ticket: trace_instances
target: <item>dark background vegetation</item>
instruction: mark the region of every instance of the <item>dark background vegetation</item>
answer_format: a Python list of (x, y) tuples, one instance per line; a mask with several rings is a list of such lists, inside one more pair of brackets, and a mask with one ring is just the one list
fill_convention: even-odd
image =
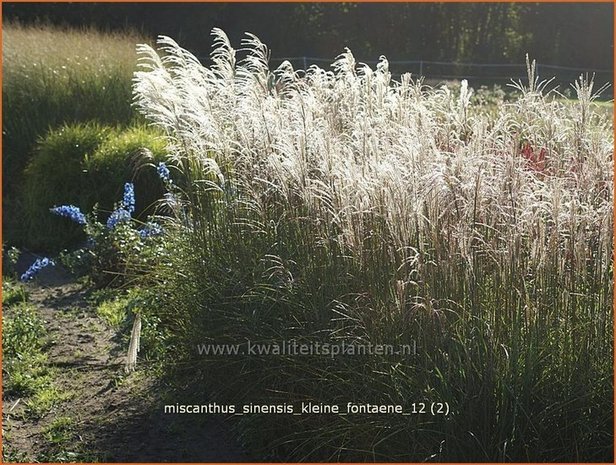
[(376, 60), (382, 53), (390, 60), (434, 60), (488, 63), (522, 63), (527, 52), (540, 63), (596, 69), (612, 69), (613, 63), (613, 16), (613, 5), (607, 3), (551, 4), (509, 3), (472, 3), (468, 4), (436, 3), (386, 4), (378, 3), (295, 3), (244, 4), (240, 3), (128, 3), (124, 4), (80, 3), (3, 3), (4, 19), (26, 22), (44, 21), (75, 26), (93, 25), (112, 30), (133, 28), (153, 37), (159, 34), (169, 35), (199, 56), (208, 56), (211, 41), (208, 34), (214, 26), (226, 31), (235, 45), (246, 30), (254, 33), (271, 48), (273, 57), (298, 56), (333, 58), (348, 46), (359, 59)]

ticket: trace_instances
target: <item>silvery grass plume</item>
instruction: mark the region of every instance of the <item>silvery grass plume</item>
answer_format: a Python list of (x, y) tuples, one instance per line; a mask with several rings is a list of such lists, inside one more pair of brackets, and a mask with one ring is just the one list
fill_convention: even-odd
[[(550, 444), (549, 453), (567, 443), (577, 455), (579, 436), (593, 449), (599, 437), (609, 441), (612, 358), (613, 133), (611, 120), (593, 110), (593, 81), (582, 76), (574, 85), (578, 101), (566, 101), (537, 77), (535, 63), (528, 61), (528, 83), (514, 83), (516, 94), (492, 107), (478, 105), (467, 82), (433, 88), (407, 74), (393, 81), (385, 56), (374, 69), (357, 61), (350, 50), (344, 50), (327, 70), (316, 66), (296, 71), (288, 61), (270, 70), (268, 48), (249, 34), (236, 52), (223, 32), (215, 29), (211, 66), (207, 67), (169, 38), (161, 37), (157, 49), (139, 46), (141, 67), (134, 79), (135, 105), (154, 124), (165, 130), (173, 151), (174, 184), (167, 201), (181, 234), (168, 234), (180, 254), (152, 275), (183, 304), (176, 306), (188, 339), (246, 333), (264, 337), (305, 326), (335, 340), (370, 341), (418, 339), (432, 363), (401, 362), (392, 373), (365, 373), (351, 358), (292, 387), (332, 402), (339, 387), (352, 389), (356, 380), (389, 399), (405, 400), (409, 392), (457, 400), (464, 412), (451, 418), (439, 447), (456, 451), (449, 432), (477, 433), (477, 446), (486, 445), (484, 460), (529, 459), (528, 444)], [(365, 449), (364, 430), (332, 417), (326, 442)], [(270, 372), (255, 376), (265, 364), (254, 362), (259, 371), (234, 372), (240, 396), (244, 385), (270, 387)], [(309, 429), (289, 437), (277, 429), (273, 434), (283, 445), (295, 441), (322, 451), (323, 440)], [(275, 374), (292, 383), (298, 366), (312, 374), (308, 361), (275, 362)], [(426, 424), (420, 420), (386, 425), (387, 432), (416, 433)], [(408, 459), (408, 441), (401, 441), (396, 459)], [(418, 440), (418, 459), (434, 459)], [(428, 442), (439, 438), (431, 423)], [(212, 312), (223, 321), (210, 326)]]
[[(416, 285), (415, 292), (427, 299), (445, 275), (453, 289), (468, 289), (481, 273), (494, 273), (503, 284), (528, 294), (528, 284), (564, 305), (574, 293), (583, 293), (593, 279), (603, 286), (596, 309), (608, 310), (612, 247), (613, 137), (608, 120), (587, 110), (592, 97), (592, 82), (582, 78), (575, 84), (580, 101), (574, 105), (553, 98), (536, 76), (534, 64), (529, 64), (529, 85), (518, 83), (519, 99), (499, 106), (494, 117), (471, 105), (472, 91), (464, 80), (458, 91), (446, 86), (431, 88), (407, 74), (393, 82), (384, 56), (374, 70), (357, 62), (348, 48), (325, 70), (317, 66), (297, 71), (287, 62), (270, 71), (268, 48), (250, 33), (242, 44), (240, 61), (222, 30), (213, 29), (212, 67), (204, 67), (195, 57), (166, 36), (158, 39), (158, 51), (146, 45), (138, 46), (141, 67), (134, 79), (135, 105), (152, 122), (166, 131), (173, 148), (174, 161), (190, 182), (221, 192), (231, 183), (239, 194), (235, 201), (252, 210), (250, 223), (257, 230), (272, 219), (272, 212), (284, 210), (287, 219), (313, 218), (312, 239), (319, 244), (334, 241), (356, 261), (370, 267), (386, 262), (395, 266), (389, 278), (393, 288), (399, 281)], [(368, 244), (374, 236), (385, 245), (377, 262)], [(206, 208), (194, 198), (193, 208)]]
[(131, 331), (130, 341), (129, 346), (127, 353), (127, 358), (125, 366), (125, 372), (129, 373), (135, 370), (137, 362), (137, 357), (140, 350), (141, 326), (141, 313), (135, 313), (133, 325)]

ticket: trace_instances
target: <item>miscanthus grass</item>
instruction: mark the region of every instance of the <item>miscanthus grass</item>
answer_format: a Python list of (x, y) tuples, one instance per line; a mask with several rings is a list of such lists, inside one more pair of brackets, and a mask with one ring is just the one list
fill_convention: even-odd
[(573, 85), (579, 99), (573, 105), (554, 98), (547, 82), (537, 80), (534, 63), (528, 65), (529, 81), (515, 84), (519, 97), (488, 112), (471, 103), (472, 91), (463, 80), (459, 89), (431, 88), (407, 74), (393, 81), (384, 56), (374, 70), (357, 62), (348, 49), (327, 69), (296, 70), (287, 62), (270, 71), (267, 46), (248, 34), (238, 55), (222, 31), (214, 30), (212, 65), (208, 68), (168, 37), (160, 37), (157, 50), (145, 45), (139, 47), (141, 69), (134, 78), (135, 105), (150, 121), (167, 132), (172, 152), (171, 167), (182, 175), (169, 209), (177, 214), (176, 261), (161, 266), (159, 279), (167, 293), (170, 318), (182, 343), (289, 339), (400, 344), (416, 340), (418, 356), (322, 359), (266, 358), (202, 362), (221, 398), (246, 401), (263, 400), (393, 403), (450, 402), (450, 416), (244, 418), (246, 439), (287, 459), (328, 460), (612, 460), (612, 320), (613, 142), (611, 122), (593, 110), (593, 81), (583, 76)]

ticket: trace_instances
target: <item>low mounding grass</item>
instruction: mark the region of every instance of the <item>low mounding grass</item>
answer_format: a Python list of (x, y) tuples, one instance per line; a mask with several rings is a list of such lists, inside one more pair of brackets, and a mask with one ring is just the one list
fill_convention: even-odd
[(84, 169), (84, 161), (87, 155), (96, 150), (109, 135), (112, 129), (98, 124), (91, 123), (64, 126), (42, 137), (34, 150), (34, 155), (24, 171), (23, 185), (18, 192), (22, 201), (21, 219), (25, 244), (36, 249), (43, 250), (51, 245), (57, 248), (65, 247), (83, 237), (80, 226), (51, 214), (49, 209), (55, 206), (70, 203), (82, 203), (85, 198), (89, 199), (92, 188), (86, 177), (87, 173)]
[[(471, 102), (471, 90), (463, 83), (458, 90), (427, 87), (407, 76), (392, 83), (384, 58), (375, 70), (357, 64), (349, 50), (339, 56), (330, 72), (316, 67), (298, 73), (286, 62), (273, 72), (267, 66), (268, 49), (251, 35), (243, 45), (248, 57), (239, 61), (222, 31), (215, 31), (214, 66), (208, 69), (170, 39), (162, 38), (160, 53), (142, 46), (143, 68), (136, 79), (136, 99), (143, 114), (170, 135), (174, 175), (180, 171), (187, 185), (174, 189), (175, 222), (167, 224), (169, 250), (149, 277), (159, 286), (160, 304), (143, 312), (144, 322), (154, 315), (170, 332), (176, 356), (172, 368), (193, 384), (197, 400), (204, 385), (222, 402), (268, 404), (288, 402), (402, 404), (408, 413), (414, 403), (448, 402), (450, 415), (245, 415), (238, 421), (242, 438), (268, 459), (319, 461), (612, 461), (613, 430), (612, 325), (613, 137), (610, 120), (592, 111), (592, 83), (582, 79), (576, 83), (577, 103), (567, 105), (551, 97), (529, 63), (529, 83), (518, 85), (518, 97), (486, 112)], [(247, 340), (265, 343), (417, 344), (416, 356), (197, 356), (198, 343), (243, 343)]]
[(26, 242), (30, 247), (42, 250), (58, 250), (76, 243), (83, 235), (82, 227), (50, 213), (49, 209), (57, 205), (74, 204), (87, 213), (96, 205), (103, 220), (114, 210), (114, 203), (121, 199), (124, 183), (134, 181), (137, 198), (137, 217), (151, 210), (154, 203), (162, 194), (162, 185), (154, 169), (148, 165), (163, 160), (166, 153), (166, 144), (160, 132), (142, 125), (121, 129), (90, 122), (85, 124), (64, 125), (50, 132), (40, 139), (34, 150), (34, 155), (25, 170), (25, 180), (19, 192), (23, 200), (22, 223)]
[(23, 171), (27, 164), (36, 141), (51, 128), (67, 123), (91, 121), (115, 125), (129, 124), (136, 116), (131, 106), (131, 81), (136, 63), (135, 44), (144, 41), (133, 33), (109, 34), (90, 29), (79, 30), (58, 28), (46, 25), (34, 26), (25, 26), (15, 23), (4, 23), (3, 28), (3, 206), (3, 225), (6, 242), (20, 244), (25, 237), (21, 228), (22, 219), (20, 201), (17, 197), (17, 190), (23, 181)]

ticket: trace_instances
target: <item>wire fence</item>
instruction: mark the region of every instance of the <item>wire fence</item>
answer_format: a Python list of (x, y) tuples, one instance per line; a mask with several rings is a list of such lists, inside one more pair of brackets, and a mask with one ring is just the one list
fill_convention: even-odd
[[(502, 64), (468, 63), (420, 60), (394, 60), (388, 62), (393, 79), (398, 80), (403, 73), (410, 73), (414, 76), (423, 76), (427, 82), (433, 84), (445, 81), (467, 79), (471, 86), (496, 85), (505, 86), (513, 81), (527, 81), (526, 64)], [(558, 86), (561, 92), (571, 88), (571, 84), (582, 75), (594, 76), (595, 90), (608, 83), (609, 87), (602, 93), (602, 98), (613, 98), (613, 69), (604, 68), (598, 69), (544, 64), (538, 63), (536, 69), (540, 80), (553, 79), (551, 87)], [(284, 61), (288, 61), (297, 69), (305, 70), (314, 64), (326, 69), (333, 63), (333, 59), (304, 56), (271, 58), (270, 63), (274, 68)], [(361, 61), (374, 68), (379, 61)], [(209, 57), (203, 57), (203, 63), (209, 62)]]

